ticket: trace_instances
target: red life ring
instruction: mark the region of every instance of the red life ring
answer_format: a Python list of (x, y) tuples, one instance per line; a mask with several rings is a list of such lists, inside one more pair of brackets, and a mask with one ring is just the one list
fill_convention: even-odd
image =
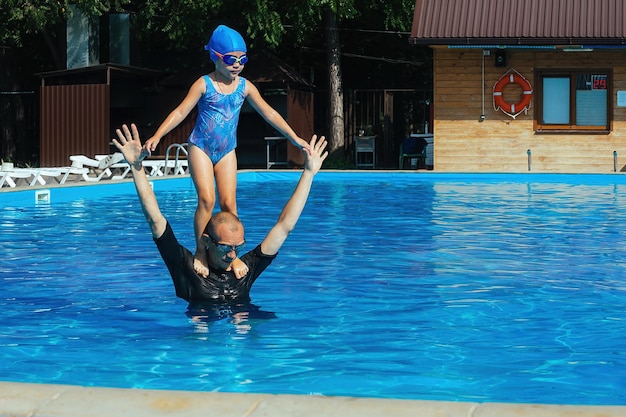
[[(505, 74), (498, 80), (494, 86), (493, 91), (494, 108), (497, 110), (500, 109), (507, 114), (515, 118), (519, 114), (523, 111), (529, 108), (532, 98), (532, 88), (529, 81), (518, 73), (516, 72), (510, 72)], [(522, 88), (523, 92), (522, 97), (518, 103), (509, 103), (504, 100), (502, 93), (505, 86), (513, 83), (517, 84)]]

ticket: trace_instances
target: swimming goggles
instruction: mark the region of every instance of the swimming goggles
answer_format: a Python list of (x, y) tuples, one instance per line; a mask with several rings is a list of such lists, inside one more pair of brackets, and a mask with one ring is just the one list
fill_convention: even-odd
[(245, 239), (244, 242), (238, 245), (232, 245), (221, 243), (218, 242), (213, 236), (209, 235), (208, 235), (210, 239), (216, 247), (220, 252), (227, 253), (231, 251), (238, 253), (242, 250), (246, 243)]
[(230, 66), (235, 64), (236, 63), (241, 64), (239, 65), (244, 65), (248, 62), (248, 58), (247, 55), (243, 55), (239, 57), (229, 54), (221, 54), (215, 51), (214, 50), (215, 55), (219, 57), (225, 64)]

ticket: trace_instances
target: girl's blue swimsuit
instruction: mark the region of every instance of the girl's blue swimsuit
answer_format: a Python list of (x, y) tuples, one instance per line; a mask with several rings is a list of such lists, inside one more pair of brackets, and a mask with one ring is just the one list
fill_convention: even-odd
[(223, 94), (217, 91), (211, 79), (207, 75), (203, 76), (206, 86), (206, 92), (198, 102), (198, 114), (194, 128), (187, 142), (198, 147), (204, 151), (215, 165), (226, 155), (235, 149), (237, 145), (237, 129), (240, 112), (245, 99), (246, 78), (239, 77), (239, 83), (234, 92), (230, 94)]

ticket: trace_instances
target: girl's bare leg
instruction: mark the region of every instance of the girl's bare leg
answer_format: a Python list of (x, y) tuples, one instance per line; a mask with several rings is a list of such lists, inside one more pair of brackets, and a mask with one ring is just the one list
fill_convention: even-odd
[(194, 271), (205, 278), (209, 272), (207, 258), (206, 249), (202, 240), (202, 235), (206, 226), (210, 219), (215, 205), (214, 167), (209, 157), (199, 148), (190, 144), (189, 151), (189, 162), (191, 175), (197, 192), (198, 199), (198, 203), (194, 217), (194, 231), (196, 242), (196, 251), (194, 257)]
[[(232, 151), (220, 160), (214, 167), (216, 184), (217, 184), (217, 192), (221, 210), (230, 212), (237, 215), (236, 195), (237, 179), (237, 161), (235, 151)], [(248, 272), (248, 266), (237, 257), (231, 264), (231, 268), (234, 272), (237, 278), (243, 278)]]

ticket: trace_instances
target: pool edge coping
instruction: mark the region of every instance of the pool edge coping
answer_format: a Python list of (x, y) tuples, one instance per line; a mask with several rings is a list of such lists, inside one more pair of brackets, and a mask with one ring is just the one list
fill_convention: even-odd
[[(421, 176), (451, 176), (472, 177), (476, 178), (490, 176), (492, 177), (501, 175), (505, 176), (512, 175), (527, 176), (550, 177), (583, 176), (626, 176), (626, 172), (602, 172), (598, 173), (592, 172), (536, 172), (518, 171), (510, 172), (506, 171), (488, 172), (439, 171), (433, 170), (410, 170), (388, 169), (367, 170), (349, 169), (322, 169), (318, 172), (323, 173), (354, 173), (380, 175), (389, 174), (401, 174)], [(8, 193), (29, 190), (36, 190), (50, 188), (60, 188), (77, 187), (112, 184), (120, 184), (133, 182), (132, 176), (121, 179), (106, 179), (98, 181), (85, 181), (80, 179), (70, 180), (63, 184), (53, 182), (44, 184), (26, 185), (23, 184), (15, 187), (0, 187), (0, 193)], [(302, 172), (302, 169), (284, 169), (282, 170), (270, 169), (248, 168), (250, 169), (238, 169), (237, 174), (265, 174), (269, 173), (280, 174), (298, 174)], [(149, 181), (157, 181), (187, 178), (191, 178), (190, 174), (172, 175), (148, 177)]]
[(524, 417), (528, 416), (539, 417), (626, 417), (626, 405), (568, 405), (546, 404), (461, 402), (425, 400), (387, 399), (363, 397), (330, 397), (315, 395), (261, 394), (209, 392), (90, 387), (59, 384), (0, 382), (0, 416), (25, 417), (118, 417), (157, 416), (164, 415), (178, 417), (217, 415), (224, 417), (288, 417), (350, 416), (369, 417), (373, 416), (424, 417), (500, 417), (507, 416)]

